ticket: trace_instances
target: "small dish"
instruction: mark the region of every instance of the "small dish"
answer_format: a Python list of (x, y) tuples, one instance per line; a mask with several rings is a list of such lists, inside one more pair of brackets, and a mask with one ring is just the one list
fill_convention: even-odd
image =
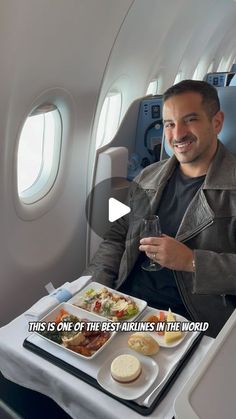
[[(56, 331), (57, 325), (56, 320), (62, 311), (66, 312), (70, 315), (77, 317), (79, 321), (76, 324), (78, 323), (78, 332), (80, 331), (79, 324), (85, 322), (92, 323), (95, 328), (98, 323), (98, 330), (100, 324), (104, 322), (106, 323), (109, 321), (106, 319), (101, 317), (74, 306), (66, 302), (60, 304), (54, 309), (40, 320), (40, 323), (47, 325), (47, 324), (51, 323), (55, 325), (53, 329), (57, 335), (61, 333)], [(109, 336), (107, 340), (101, 346), (94, 344), (94, 350), (92, 346), (93, 342), (90, 341), (88, 342), (90, 355), (85, 355), (76, 351), (75, 348), (73, 351), (72, 347), (66, 347), (63, 343), (59, 343), (51, 339), (50, 338), (50, 333), (45, 336), (38, 332), (33, 332), (50, 343), (50, 345), (55, 345), (61, 348), (68, 353), (72, 353), (74, 355), (87, 360), (93, 359), (96, 356), (107, 346), (116, 333), (117, 332), (108, 332)], [(95, 335), (94, 342), (95, 340), (97, 335), (93, 334)], [(87, 337), (87, 341), (91, 338)], [(92, 329), (96, 332), (97, 329)]]
[[(100, 296), (96, 295), (100, 290), (105, 289), (111, 294), (113, 294), (115, 297), (120, 296), (120, 299), (131, 299), (136, 306), (139, 311), (133, 315), (131, 314), (129, 318), (120, 316), (114, 321), (134, 321), (143, 311), (147, 306), (147, 302), (129, 295), (125, 294), (96, 282), (91, 282), (71, 299), (67, 302), (99, 316), (105, 317), (110, 320), (114, 320), (116, 314), (108, 313), (107, 309), (108, 308), (104, 309), (106, 302), (104, 303), (105, 300), (99, 300)], [(113, 308), (116, 302), (112, 302)], [(120, 313), (124, 310), (120, 309)], [(98, 303), (98, 306), (95, 305)], [(112, 305), (109, 306), (112, 307)]]
[[(157, 331), (156, 333), (155, 331), (153, 332), (148, 332), (158, 343), (160, 347), (171, 348), (173, 348), (177, 346), (183, 341), (187, 334), (187, 332), (182, 332), (182, 338), (179, 339), (170, 343), (166, 343), (164, 339), (164, 335), (159, 335)], [(161, 311), (165, 313), (166, 316), (169, 312), (164, 310), (152, 309), (154, 310), (149, 311), (149, 313), (139, 320), (142, 322), (146, 321), (149, 317), (154, 316), (158, 316)], [(172, 314), (175, 316), (177, 322), (189, 322), (189, 320), (188, 320), (182, 316), (175, 313)]]
[(129, 354), (134, 355), (134, 352), (126, 348), (124, 348), (112, 355), (102, 366), (99, 370), (97, 376), (97, 380), (100, 386), (112, 394), (120, 398), (127, 400), (135, 400), (146, 392), (154, 382), (158, 376), (159, 370), (158, 364), (151, 358), (135, 353), (135, 355), (141, 363), (142, 369), (140, 376), (134, 381), (129, 383), (120, 383), (116, 381), (112, 378), (110, 370), (112, 361), (118, 356), (124, 354)]

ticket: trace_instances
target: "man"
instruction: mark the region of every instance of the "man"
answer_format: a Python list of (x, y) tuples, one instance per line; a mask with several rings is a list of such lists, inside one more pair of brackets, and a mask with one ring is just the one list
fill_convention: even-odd
[[(131, 192), (130, 197), (131, 214), (116, 221), (106, 236), (86, 273), (93, 273), (94, 279), (107, 285), (146, 300), (150, 306), (162, 309), (170, 307), (174, 311), (196, 321), (209, 321), (208, 335), (215, 337), (236, 306), (236, 156), (230, 153), (217, 138), (223, 124), (223, 118), (216, 89), (207, 83), (200, 81), (185, 80), (169, 88), (164, 94), (163, 117), (165, 136), (174, 154), (170, 159), (156, 163), (144, 169), (136, 179), (136, 185)], [(141, 218), (148, 213), (156, 214), (160, 217), (163, 233), (162, 237), (139, 238)], [(141, 269), (142, 260), (148, 256), (163, 266), (162, 270), (155, 272), (146, 272)], [(149, 209), (143, 198), (144, 194), (151, 200)]]

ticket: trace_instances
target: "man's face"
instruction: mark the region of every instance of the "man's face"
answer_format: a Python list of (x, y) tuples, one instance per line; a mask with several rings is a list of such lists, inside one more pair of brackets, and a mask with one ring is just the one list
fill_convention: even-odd
[(178, 161), (182, 164), (201, 164), (211, 159), (215, 153), (217, 141), (217, 136), (222, 127), (223, 121), (223, 116), (222, 112), (217, 112), (211, 120), (202, 103), (202, 96), (196, 92), (187, 92), (172, 97), (166, 100), (163, 107), (163, 116), (165, 136)]

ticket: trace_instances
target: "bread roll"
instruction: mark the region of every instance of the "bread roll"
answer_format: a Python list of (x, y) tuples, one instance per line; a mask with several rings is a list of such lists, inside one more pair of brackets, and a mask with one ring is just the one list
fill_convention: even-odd
[(159, 345), (157, 341), (149, 334), (145, 332), (138, 332), (131, 335), (128, 340), (128, 346), (132, 349), (144, 355), (153, 355), (157, 353), (159, 349)]
[(141, 372), (141, 364), (140, 362), (135, 356), (127, 354), (124, 354), (117, 357), (112, 361), (111, 366), (111, 374), (114, 379), (119, 382), (124, 383), (128, 383), (133, 381), (137, 379), (139, 376)]

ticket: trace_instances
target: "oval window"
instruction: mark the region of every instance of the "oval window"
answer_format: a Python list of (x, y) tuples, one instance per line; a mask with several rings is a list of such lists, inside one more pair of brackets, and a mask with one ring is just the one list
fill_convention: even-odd
[(176, 75), (175, 79), (173, 85), (174, 83), (174, 85), (178, 83), (182, 80), (183, 80), (183, 75), (182, 71), (179, 71)]
[(122, 99), (121, 93), (116, 91), (110, 91), (107, 95), (103, 103), (102, 109), (100, 114), (97, 131), (96, 140), (96, 148), (103, 146), (111, 141), (115, 134), (119, 126), (120, 120), (121, 111)]
[(60, 159), (62, 125), (60, 113), (55, 105), (51, 104), (43, 104), (35, 109), (27, 118), (22, 129), (19, 142), (17, 157), (17, 181), (19, 198), (26, 204), (31, 204), (37, 201), (47, 194), (55, 181), (58, 171)]
[(146, 95), (156, 95), (158, 92), (158, 79), (154, 79), (156, 80), (152, 80), (149, 84), (146, 92)]

